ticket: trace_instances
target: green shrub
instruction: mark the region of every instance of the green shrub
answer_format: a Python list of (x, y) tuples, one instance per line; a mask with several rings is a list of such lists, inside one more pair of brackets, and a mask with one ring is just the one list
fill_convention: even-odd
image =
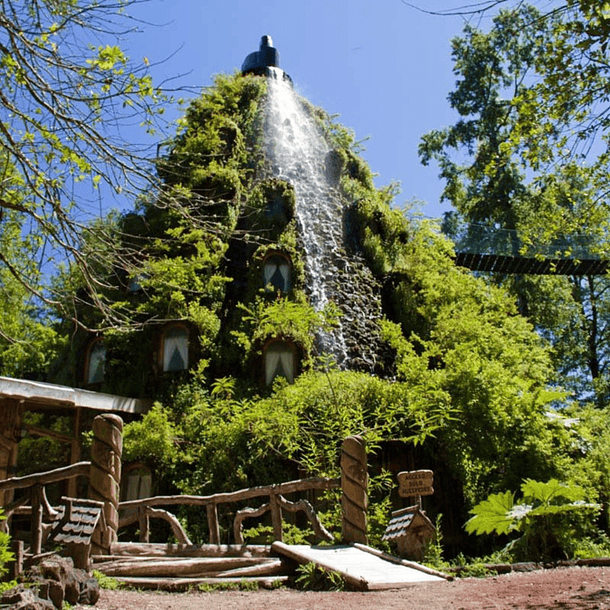
[(510, 491), (493, 494), (472, 509), (473, 517), (466, 523), (466, 530), (470, 533), (482, 534), (493, 533), (501, 535), (517, 532), (522, 535), (515, 540), (510, 542), (508, 548), (515, 559), (540, 561), (554, 560), (571, 556), (578, 541), (582, 536), (588, 524), (585, 516), (597, 513), (602, 508), (597, 504), (584, 501), (585, 492), (580, 486), (564, 484), (555, 479), (545, 483), (528, 479), (521, 485), (522, 497), (520, 502), (516, 504), (514, 494)]
[[(13, 553), (9, 549), (10, 541), (10, 537), (8, 533), (0, 531), (0, 577), (5, 575), (8, 571), (8, 564), (13, 561), (14, 557)], [(6, 519), (0, 508), (0, 520)]]
[(297, 588), (304, 590), (315, 591), (343, 591), (346, 587), (345, 580), (337, 573), (323, 569), (313, 562), (310, 562), (297, 567), (297, 571), (298, 575), (295, 581)]

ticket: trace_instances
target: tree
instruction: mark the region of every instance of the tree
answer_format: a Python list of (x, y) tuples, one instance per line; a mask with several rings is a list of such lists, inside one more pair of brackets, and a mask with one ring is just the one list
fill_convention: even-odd
[(39, 271), (36, 258), (37, 245), (35, 238), (33, 243), (29, 236), (22, 236), (22, 225), (15, 212), (9, 211), (4, 213), (0, 227), (0, 241), (3, 245), (2, 260), (7, 261), (9, 266), (0, 266), (0, 308), (3, 312), (0, 327), (0, 375), (15, 376), (28, 376), (45, 371), (54, 357), (61, 342), (49, 321), (47, 313), (41, 308), (34, 295), (25, 287), (19, 278), (27, 278), (30, 285), (38, 281)]
[[(563, 166), (580, 166), (586, 161), (591, 182), (597, 193), (595, 204), (607, 210), (607, 192), (608, 156), (605, 143), (610, 126), (610, 116), (607, 102), (610, 89), (610, 70), (607, 60), (608, 41), (610, 34), (610, 3), (597, 0), (561, 0), (550, 4), (545, 13), (534, 10), (526, 4), (512, 0), (488, 0), (437, 11), (425, 10), (403, 0), (408, 6), (437, 15), (462, 15), (471, 20), (475, 15), (480, 17), (496, 8), (508, 7), (500, 14), (521, 13), (523, 30), (516, 32), (521, 40), (528, 38), (537, 48), (528, 65), (532, 72), (527, 84), (512, 92), (510, 105), (515, 121), (515, 129), (505, 147), (511, 147), (525, 165), (539, 172), (555, 172)], [(567, 223), (556, 219), (549, 226), (549, 233), (561, 233)], [(499, 24), (496, 18), (492, 29), (499, 33)]]
[[(493, 19), (493, 27), (486, 33), (467, 25), (463, 37), (453, 40), (453, 53), (458, 81), (448, 100), (462, 118), (453, 126), (425, 134), (420, 147), (422, 162), (438, 161), (446, 185), (443, 196), (457, 208), (445, 219), (445, 229), (462, 243), (481, 241), (484, 235), (493, 234), (505, 237), (501, 247), (518, 256), (584, 256), (594, 256), (606, 247), (608, 210), (599, 203), (602, 154), (587, 165), (581, 159), (562, 157), (561, 147), (567, 142), (558, 135), (563, 124), (575, 124), (575, 114), (568, 114), (555, 122), (537, 117), (540, 110), (532, 100), (542, 99), (541, 85), (548, 76), (540, 57), (550, 58), (550, 45), (561, 38), (564, 15), (548, 15), (544, 17), (532, 7), (524, 6), (518, 10), (501, 12)], [(519, 300), (521, 312), (528, 315), (539, 331), (555, 345), (554, 358), (558, 382), (584, 401), (594, 396), (600, 405), (605, 401), (610, 344), (607, 333), (608, 281), (604, 278), (560, 278), (506, 277), (500, 279)], [(532, 126), (547, 123), (545, 133), (534, 135), (525, 131), (526, 120)], [(495, 247), (500, 247), (500, 239), (495, 239)]]
[(162, 108), (163, 94), (153, 86), (145, 57), (142, 65), (133, 64), (118, 46), (118, 40), (136, 30), (125, 11), (130, 5), (143, 0), (1, 0), (0, 9), (0, 210), (20, 222), (38, 261), (38, 273), (27, 274), (4, 254), (10, 250), (6, 240), (0, 243), (0, 263), (20, 284), (40, 301), (62, 309), (62, 315), (75, 318), (74, 314), (49, 286), (43, 287), (39, 279), (51, 272), (50, 263), (62, 259), (77, 266), (87, 286), (88, 300), (104, 313), (108, 324), (115, 325), (122, 320), (109, 308), (101, 290), (105, 285), (105, 278), (97, 274), (93, 262), (103, 254), (88, 248), (82, 237), (87, 222), (96, 212), (91, 196), (97, 197), (104, 184), (110, 192), (133, 194), (154, 184), (152, 168), (143, 148), (125, 142), (120, 135), (123, 127), (137, 122), (152, 130)]

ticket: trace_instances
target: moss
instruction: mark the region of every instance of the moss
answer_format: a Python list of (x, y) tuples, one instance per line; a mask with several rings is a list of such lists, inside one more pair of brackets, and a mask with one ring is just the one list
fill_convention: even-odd
[(243, 221), (241, 228), (256, 236), (260, 240), (277, 240), (294, 217), (295, 209), (295, 198), (294, 187), (285, 181), (274, 179), (259, 181), (252, 189), (242, 212)]

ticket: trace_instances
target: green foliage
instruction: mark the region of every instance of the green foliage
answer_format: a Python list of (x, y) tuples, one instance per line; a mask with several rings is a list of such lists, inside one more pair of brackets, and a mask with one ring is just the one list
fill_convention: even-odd
[(172, 467), (180, 455), (177, 444), (178, 438), (178, 430), (174, 422), (170, 420), (170, 415), (159, 403), (155, 403), (150, 411), (145, 414), (141, 420), (129, 423), (124, 426), (123, 439), (124, 446), (123, 457), (124, 462), (142, 462), (154, 468), (160, 475), (165, 470)]
[[(125, 427), (125, 460), (145, 462), (161, 475), (160, 490), (196, 494), (217, 493), (309, 475), (337, 476), (339, 447), (347, 435), (362, 434), (372, 457), (388, 441), (402, 442), (410, 459), (429, 463), (446, 487), (441, 503), (452, 502), (451, 518), (461, 521), (467, 511), (489, 493), (515, 487), (526, 475), (546, 480), (574, 468), (574, 434), (546, 417), (545, 408), (563, 395), (549, 389), (550, 358), (545, 345), (505, 291), (454, 267), (452, 245), (431, 222), (410, 219), (390, 205), (398, 191), (395, 185), (375, 190), (369, 167), (357, 155), (353, 135), (320, 110), (310, 109), (329, 135), (334, 149), (329, 160), (337, 174), (351, 247), (363, 254), (381, 288), (385, 318), (377, 323), (384, 356), (376, 375), (334, 370), (315, 358), (314, 336), (337, 322), (338, 307), (315, 312), (304, 292), (304, 263), (294, 219), (294, 189), (284, 182), (260, 177), (259, 107), (265, 91), (265, 79), (225, 75), (188, 107), (180, 130), (157, 163), (164, 186), (141, 201), (137, 211), (109, 222), (125, 249), (108, 284), (117, 310), (135, 311), (141, 331), (106, 333), (109, 366), (119, 394), (128, 374), (138, 380), (132, 392), (142, 392), (143, 379), (159, 402), (143, 420)], [(156, 328), (169, 319), (188, 324), (198, 338), (197, 369), (171, 377), (150, 372), (150, 355), (140, 346), (153, 345)], [(270, 388), (261, 388), (262, 350), (267, 340), (280, 337), (295, 344), (302, 354), (301, 373), (292, 385), (279, 377)], [(391, 484), (386, 472), (371, 477), (369, 536), (378, 543), (389, 517)], [(293, 290), (284, 295), (262, 285), (264, 257), (276, 250), (291, 258), (294, 274)], [(326, 529), (339, 532), (338, 503), (331, 492), (318, 505)], [(180, 515), (194, 538), (207, 536), (199, 511), (186, 510)], [(472, 193), (481, 204), (489, 192), (482, 179)], [(507, 29), (502, 40), (508, 44), (522, 22)], [(230, 531), (230, 516), (221, 517), (221, 536)], [(473, 33), (485, 58), (490, 45)], [(264, 534), (265, 524), (251, 528), (251, 536)], [(602, 468), (591, 455), (587, 472)], [(481, 140), (489, 123), (483, 125), (473, 141)], [(495, 76), (497, 91), (504, 86), (501, 76)], [(296, 540), (309, 534), (286, 532)], [(69, 285), (78, 291), (84, 280)]]
[(434, 536), (429, 542), (427, 542), (424, 548), (423, 564), (438, 569), (448, 566), (444, 559), (444, 552), (442, 544), (443, 536), (441, 524), (442, 522), (442, 514), (439, 513), (436, 517), (434, 524), (435, 529)]
[(115, 578), (108, 576), (98, 570), (93, 570), (93, 576), (98, 582), (100, 588), (108, 590), (117, 590), (125, 587), (123, 586), (125, 585)]
[[(598, 3), (568, 1), (544, 15), (532, 6), (522, 5), (497, 13), (489, 30), (484, 32), (469, 24), (451, 46), (457, 80), (448, 102), (461, 115), (455, 125), (426, 134), (420, 145), (420, 157), (425, 164), (435, 160), (445, 183), (443, 198), (451, 202), (457, 211), (446, 216), (444, 227), (458, 242), (457, 247), (468, 251), (472, 248), (517, 256), (561, 258), (594, 258), (607, 249), (608, 208), (602, 204), (607, 182), (608, 160), (603, 143), (610, 125), (604, 112), (599, 111), (598, 92), (607, 90), (610, 76), (602, 49), (607, 43), (603, 10)], [(583, 403), (593, 398), (600, 407), (607, 403), (608, 375), (608, 284), (605, 277), (545, 278), (521, 277), (497, 277), (489, 281), (502, 282), (518, 300), (520, 312), (528, 317), (542, 336), (550, 341), (557, 384)]]
[(303, 300), (299, 302), (282, 297), (278, 297), (275, 301), (269, 303), (267, 299), (257, 299), (252, 309), (241, 306), (246, 314), (243, 319), (248, 325), (247, 332), (240, 332), (239, 335), (243, 346), (256, 345), (261, 345), (266, 339), (278, 337), (292, 340), (301, 347), (306, 355), (311, 352), (317, 333), (322, 330), (328, 330), (333, 327), (339, 314), (337, 308), (330, 305), (320, 312), (316, 312), (313, 307)]
[[(8, 571), (8, 563), (14, 560), (13, 553), (9, 550), (10, 542), (10, 537), (8, 533), (0, 531), (0, 577), (5, 575)], [(5, 520), (6, 518), (0, 510), (0, 520)]]
[(340, 591), (345, 590), (346, 584), (343, 578), (338, 573), (326, 570), (311, 562), (297, 566), (297, 571), (298, 575), (295, 580), (298, 589), (312, 591)]
[[(157, 183), (150, 163), (142, 158), (138, 147), (124, 141), (122, 131), (125, 125), (132, 126), (134, 115), (139, 117), (143, 128), (152, 133), (163, 110), (164, 94), (153, 85), (145, 61), (140, 66), (131, 62), (119, 45), (130, 30), (127, 9), (133, 2), (129, 0), (119, 3), (35, 1), (7, 1), (3, 3), (0, 33), (3, 42), (0, 63), (0, 89), (5, 93), (0, 101), (3, 119), (0, 147), (3, 151), (0, 163), (0, 208), (4, 214), (16, 216), (27, 234), (32, 254), (28, 268), (14, 264), (11, 247), (0, 235), (1, 264), (29, 294), (71, 318), (74, 310), (64, 307), (66, 300), (52, 287), (41, 288), (39, 272), (47, 275), (58, 259), (69, 261), (78, 270), (92, 296), (90, 304), (113, 326), (122, 322), (121, 316), (116, 316), (104, 294), (105, 276), (96, 274), (92, 262), (103, 258), (102, 252), (85, 252), (81, 240), (83, 218), (91, 217), (90, 204), (80, 183), (86, 182), (93, 191), (105, 189), (119, 193)], [(20, 344), (24, 338), (18, 334), (13, 338)], [(106, 260), (105, 273), (111, 265), (112, 260)], [(93, 36), (98, 44), (90, 45)]]
[(516, 543), (512, 545), (516, 556), (523, 555), (529, 559), (540, 560), (556, 559), (570, 552), (575, 540), (578, 536), (574, 527), (577, 520), (566, 518), (571, 513), (579, 515), (598, 512), (602, 506), (585, 501), (585, 490), (575, 485), (565, 485), (554, 479), (544, 483), (529, 479), (521, 484), (522, 499), (516, 504), (513, 493), (508, 491), (491, 495), (472, 509), (472, 516), (465, 526), (469, 533), (483, 534), (494, 533), (500, 535), (519, 531), (522, 535)]

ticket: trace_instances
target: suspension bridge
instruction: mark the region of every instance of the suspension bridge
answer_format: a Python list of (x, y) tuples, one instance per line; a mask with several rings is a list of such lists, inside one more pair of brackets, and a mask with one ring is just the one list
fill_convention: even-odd
[(451, 237), (455, 243), (455, 261), (457, 265), (474, 271), (504, 274), (560, 275), (583, 276), (604, 275), (610, 270), (610, 254), (600, 248), (600, 240), (588, 235), (559, 236), (548, 243), (544, 242), (527, 244), (522, 241), (517, 231), (471, 224), (456, 232)]

